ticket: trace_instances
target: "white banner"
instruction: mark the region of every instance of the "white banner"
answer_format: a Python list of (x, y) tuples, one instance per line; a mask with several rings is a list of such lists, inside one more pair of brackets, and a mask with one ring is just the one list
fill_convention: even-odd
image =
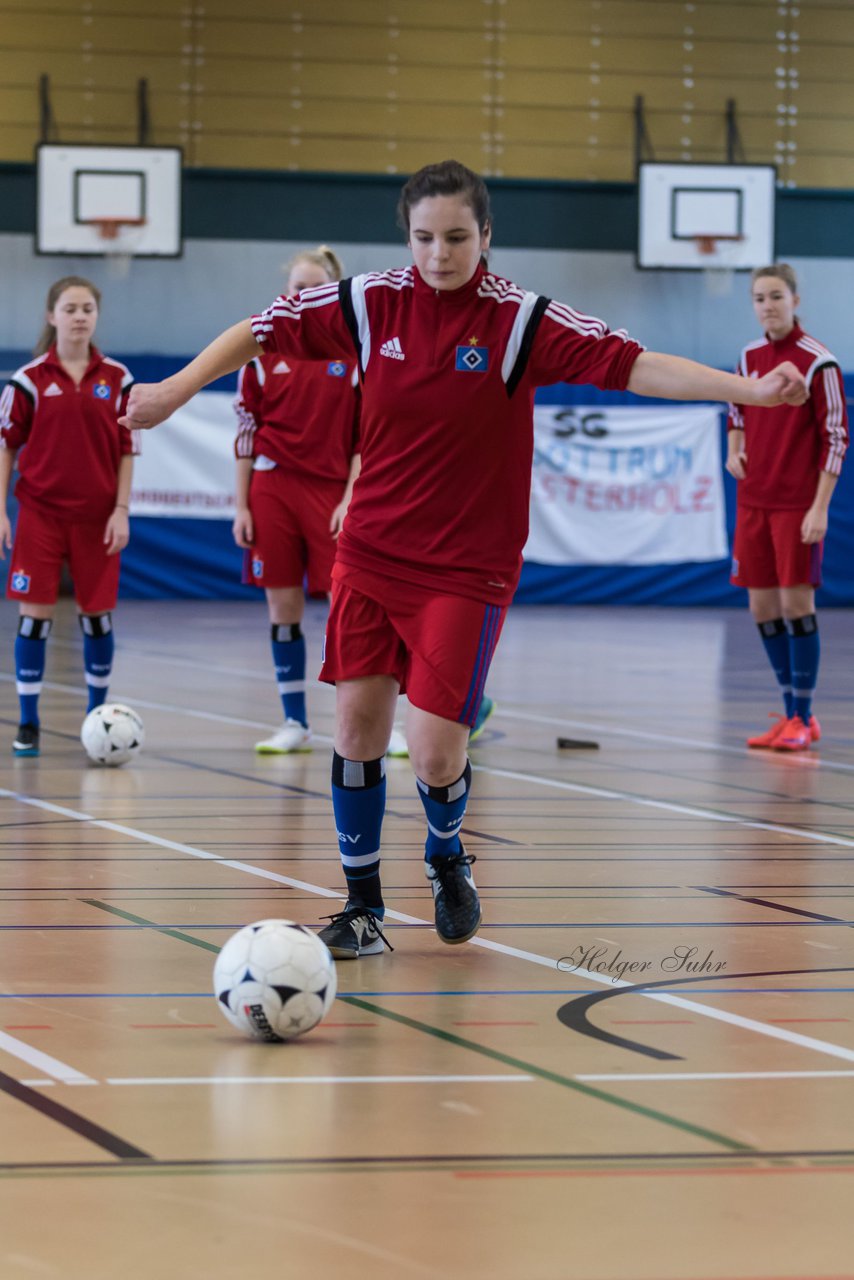
[(545, 564), (641, 565), (722, 559), (728, 555), (721, 456), (719, 411), (712, 406), (644, 407), (555, 406), (535, 408), (535, 449), (532, 489), (530, 534), (524, 559)]
[[(524, 558), (543, 564), (648, 564), (721, 559), (727, 555), (718, 409), (683, 405), (658, 407), (555, 406), (535, 409), (535, 443), (530, 532)], [(202, 392), (161, 426), (142, 434), (142, 455), (135, 460), (131, 515), (232, 519), (234, 514), (236, 420), (231, 392)]]
[(235, 392), (201, 392), (158, 428), (141, 433), (142, 454), (135, 461), (130, 507), (131, 515), (233, 519), (235, 508), (235, 468), (234, 443), (238, 425), (233, 407)]

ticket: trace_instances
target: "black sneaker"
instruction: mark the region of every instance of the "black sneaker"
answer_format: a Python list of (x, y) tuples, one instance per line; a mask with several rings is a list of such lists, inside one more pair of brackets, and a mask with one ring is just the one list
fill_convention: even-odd
[(15, 739), (12, 745), (13, 755), (23, 757), (36, 757), (40, 755), (40, 744), (39, 740), (40, 734), (39, 726), (31, 724), (21, 724), (18, 728)]
[(450, 944), (464, 943), (476, 934), (481, 924), (481, 907), (470, 867), (477, 857), (465, 853), (462, 848), (458, 854), (438, 857), (426, 863), (426, 874), (433, 887), (436, 931), (443, 942)]
[(384, 946), (394, 950), (383, 934), (380, 920), (369, 908), (348, 903), (343, 911), (325, 918), (331, 921), (318, 935), (335, 959), (355, 959), (361, 956), (382, 953)]

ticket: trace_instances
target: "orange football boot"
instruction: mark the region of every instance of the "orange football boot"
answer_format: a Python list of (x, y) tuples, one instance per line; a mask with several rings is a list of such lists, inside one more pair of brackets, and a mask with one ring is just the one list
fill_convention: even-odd
[(793, 716), (777, 734), (771, 746), (774, 751), (800, 751), (808, 749), (811, 745), (813, 740), (810, 728), (804, 722), (800, 716)]
[(785, 715), (777, 715), (773, 713), (768, 713), (770, 718), (774, 720), (772, 727), (765, 732), (747, 739), (747, 747), (754, 749), (772, 749), (777, 737), (790, 722)]

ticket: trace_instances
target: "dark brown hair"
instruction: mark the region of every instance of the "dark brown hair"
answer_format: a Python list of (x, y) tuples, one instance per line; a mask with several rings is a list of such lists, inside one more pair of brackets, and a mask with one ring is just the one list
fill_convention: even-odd
[(480, 176), (456, 160), (447, 160), (436, 164), (425, 166), (410, 177), (402, 189), (397, 209), (398, 223), (408, 236), (411, 208), (424, 198), (447, 195), (460, 195), (471, 208), (482, 234), (491, 224), (491, 217), (489, 195), (486, 185)]
[[(48, 292), (45, 307), (46, 313), (51, 313), (55, 308), (62, 294), (69, 288), (78, 287), (87, 289), (91, 293), (100, 311), (101, 295), (100, 290), (88, 279), (76, 276), (68, 276), (60, 279), (51, 286)], [(48, 351), (56, 339), (56, 329), (52, 323), (46, 321), (34, 350), (34, 355), (41, 355)]]
[(797, 277), (793, 268), (787, 263), (782, 262), (754, 269), (751, 275), (751, 288), (760, 278), (774, 277), (782, 280), (790, 289), (793, 295), (797, 295), (798, 291)]

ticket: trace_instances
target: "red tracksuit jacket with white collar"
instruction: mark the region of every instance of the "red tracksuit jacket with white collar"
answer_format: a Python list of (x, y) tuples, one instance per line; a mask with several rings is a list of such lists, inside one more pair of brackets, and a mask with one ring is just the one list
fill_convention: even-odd
[(16, 371), (0, 397), (0, 445), (11, 450), (22, 449), (17, 463), (20, 474), (15, 493), (18, 500), (69, 521), (98, 521), (107, 519), (115, 504), (120, 457), (139, 453), (138, 434), (119, 425), (118, 419), (125, 411), (133, 379), (126, 366), (91, 347), (89, 364), (78, 385), (65, 370), (54, 347)]
[(533, 403), (536, 387), (566, 381), (624, 390), (641, 347), (621, 331), (611, 332), (601, 321), (524, 290), (480, 268), (461, 290), (437, 291), (425, 283), (414, 267), (365, 275), (280, 298), (252, 321), (255, 338), (264, 348), (302, 359), (358, 358), (362, 378), (361, 473), (356, 484), (337, 551), (337, 563), (498, 605), (509, 604), (518, 581), (527, 533), (533, 442)]
[(730, 406), (729, 428), (745, 430), (746, 478), (738, 483), (738, 504), (769, 509), (807, 510), (814, 500), (820, 470), (839, 475), (848, 444), (848, 431), (845, 389), (838, 363), (830, 351), (796, 325), (783, 339), (774, 340), (766, 336), (747, 345), (742, 351), (737, 372), (745, 377), (759, 378), (784, 361), (792, 361), (805, 376), (810, 397), (802, 406)]

